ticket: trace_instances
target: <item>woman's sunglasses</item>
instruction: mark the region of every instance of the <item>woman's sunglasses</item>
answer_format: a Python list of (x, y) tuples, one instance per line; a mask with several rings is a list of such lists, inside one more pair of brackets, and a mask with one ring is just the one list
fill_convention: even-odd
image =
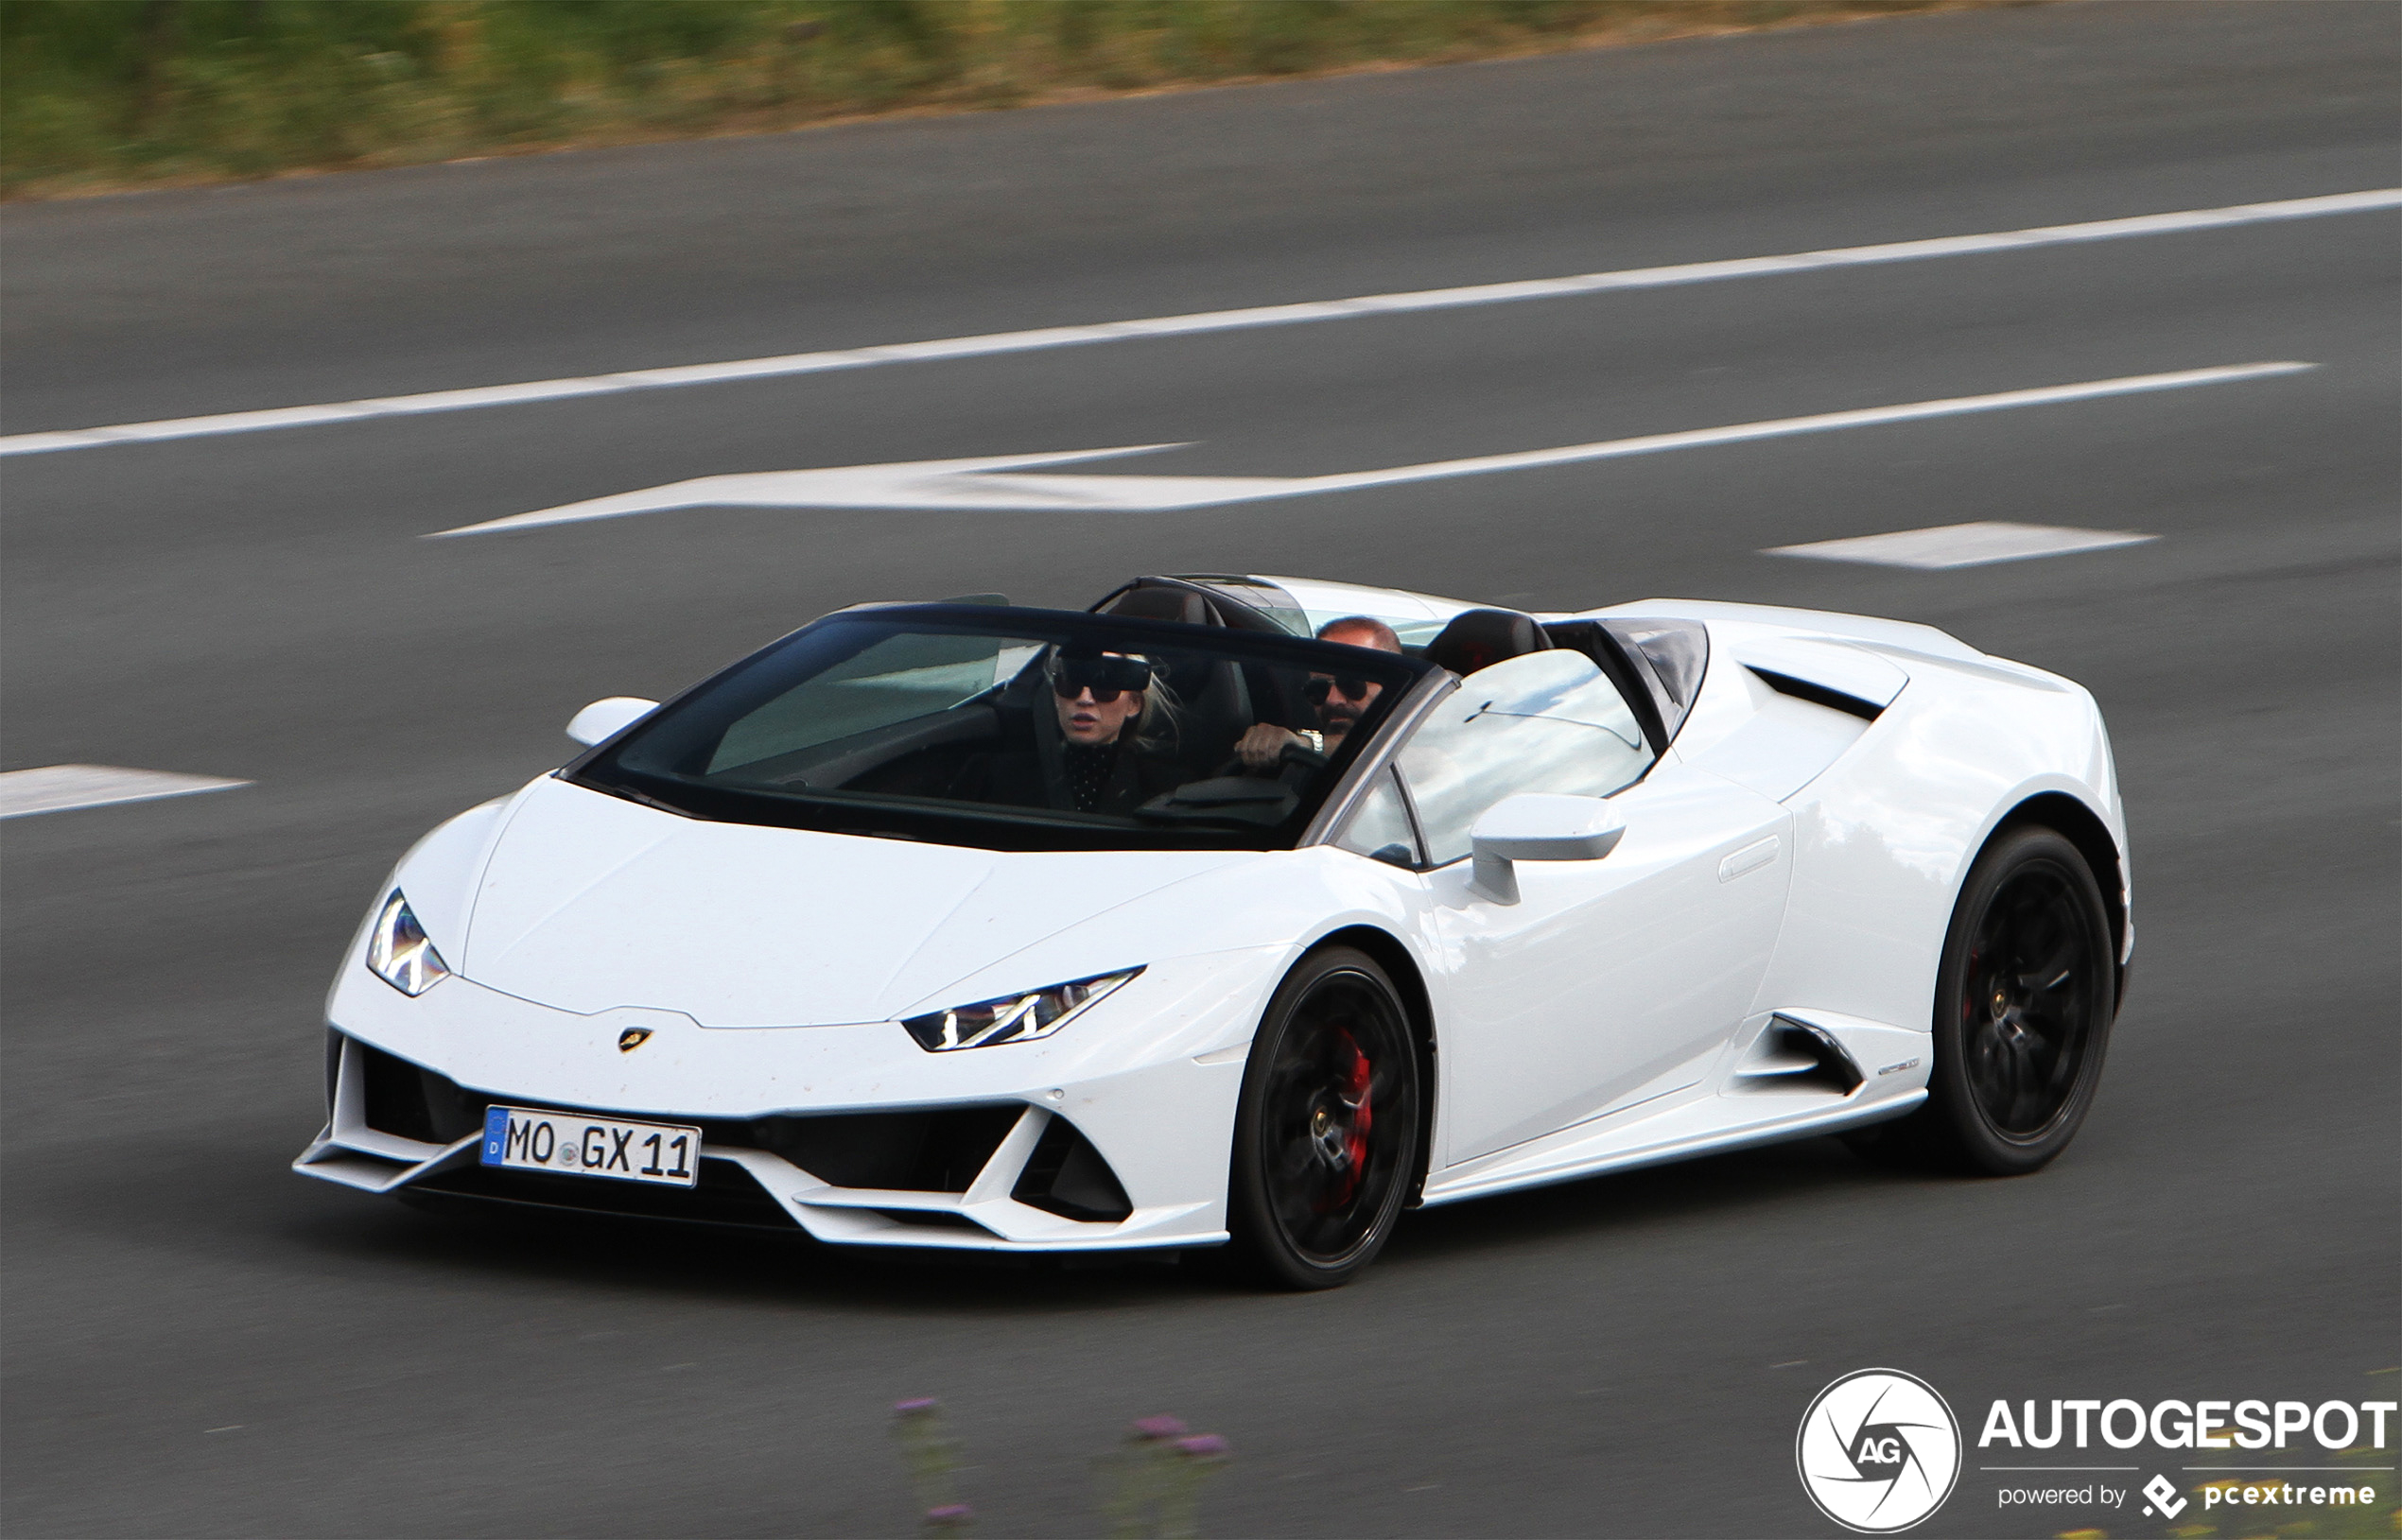
[(1054, 657), (1049, 669), (1053, 691), (1062, 701), (1072, 701), (1088, 689), (1095, 703), (1105, 704), (1115, 701), (1123, 692), (1145, 690), (1152, 677), (1151, 666), (1141, 659), (1111, 656), (1079, 657)]
[(1349, 701), (1366, 701), (1372, 683), (1362, 676), (1337, 675), (1330, 678), (1318, 677), (1309, 680), (1302, 687), (1305, 698), (1314, 705), (1324, 704), (1331, 691), (1338, 692)]

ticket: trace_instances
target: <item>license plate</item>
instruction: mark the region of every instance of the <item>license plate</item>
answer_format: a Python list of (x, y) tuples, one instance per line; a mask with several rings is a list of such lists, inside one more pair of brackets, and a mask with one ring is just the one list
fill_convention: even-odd
[(696, 1185), (701, 1135), (699, 1128), (635, 1122), (533, 1109), (491, 1105), (487, 1113), (480, 1154), (480, 1165), (689, 1187)]

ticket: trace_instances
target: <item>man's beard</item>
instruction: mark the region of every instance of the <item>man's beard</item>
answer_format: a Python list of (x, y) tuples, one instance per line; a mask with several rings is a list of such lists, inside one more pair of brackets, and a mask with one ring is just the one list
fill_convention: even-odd
[(1347, 735), (1358, 722), (1360, 715), (1358, 708), (1346, 707), (1330, 707), (1324, 714), (1323, 731), (1330, 736), (1339, 736)]

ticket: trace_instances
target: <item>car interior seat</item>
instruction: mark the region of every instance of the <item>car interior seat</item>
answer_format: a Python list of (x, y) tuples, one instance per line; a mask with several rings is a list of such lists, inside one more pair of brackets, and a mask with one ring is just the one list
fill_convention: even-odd
[[(1179, 754), (1194, 776), (1204, 775), (1231, 750), (1231, 746), (1256, 719), (1244, 670), (1231, 662), (1181, 664), (1163, 670), (1162, 679), (1183, 712)], [(1220, 607), (1191, 588), (1145, 585), (1130, 588), (1108, 606), (1107, 614), (1203, 625), (1225, 625)]]
[(1217, 625), (1225, 623), (1203, 595), (1190, 590), (1155, 586), (1140, 586), (1128, 589), (1107, 608), (1107, 614), (1192, 624)]
[(1474, 609), (1457, 614), (1424, 649), (1424, 658), (1459, 675), (1467, 675), (1505, 660), (1551, 648), (1552, 643), (1533, 617), (1521, 613), (1495, 609)]

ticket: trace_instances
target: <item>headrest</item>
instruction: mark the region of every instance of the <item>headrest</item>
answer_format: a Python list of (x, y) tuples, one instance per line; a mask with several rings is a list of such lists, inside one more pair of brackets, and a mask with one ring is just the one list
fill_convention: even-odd
[(1494, 609), (1467, 610), (1454, 616), (1424, 650), (1426, 660), (1464, 676), (1505, 660), (1532, 652), (1550, 649), (1551, 642), (1531, 616), (1516, 612)]
[(1219, 624), (1219, 619), (1200, 595), (1165, 587), (1138, 587), (1128, 591), (1106, 611), (1113, 615), (1194, 624)]

